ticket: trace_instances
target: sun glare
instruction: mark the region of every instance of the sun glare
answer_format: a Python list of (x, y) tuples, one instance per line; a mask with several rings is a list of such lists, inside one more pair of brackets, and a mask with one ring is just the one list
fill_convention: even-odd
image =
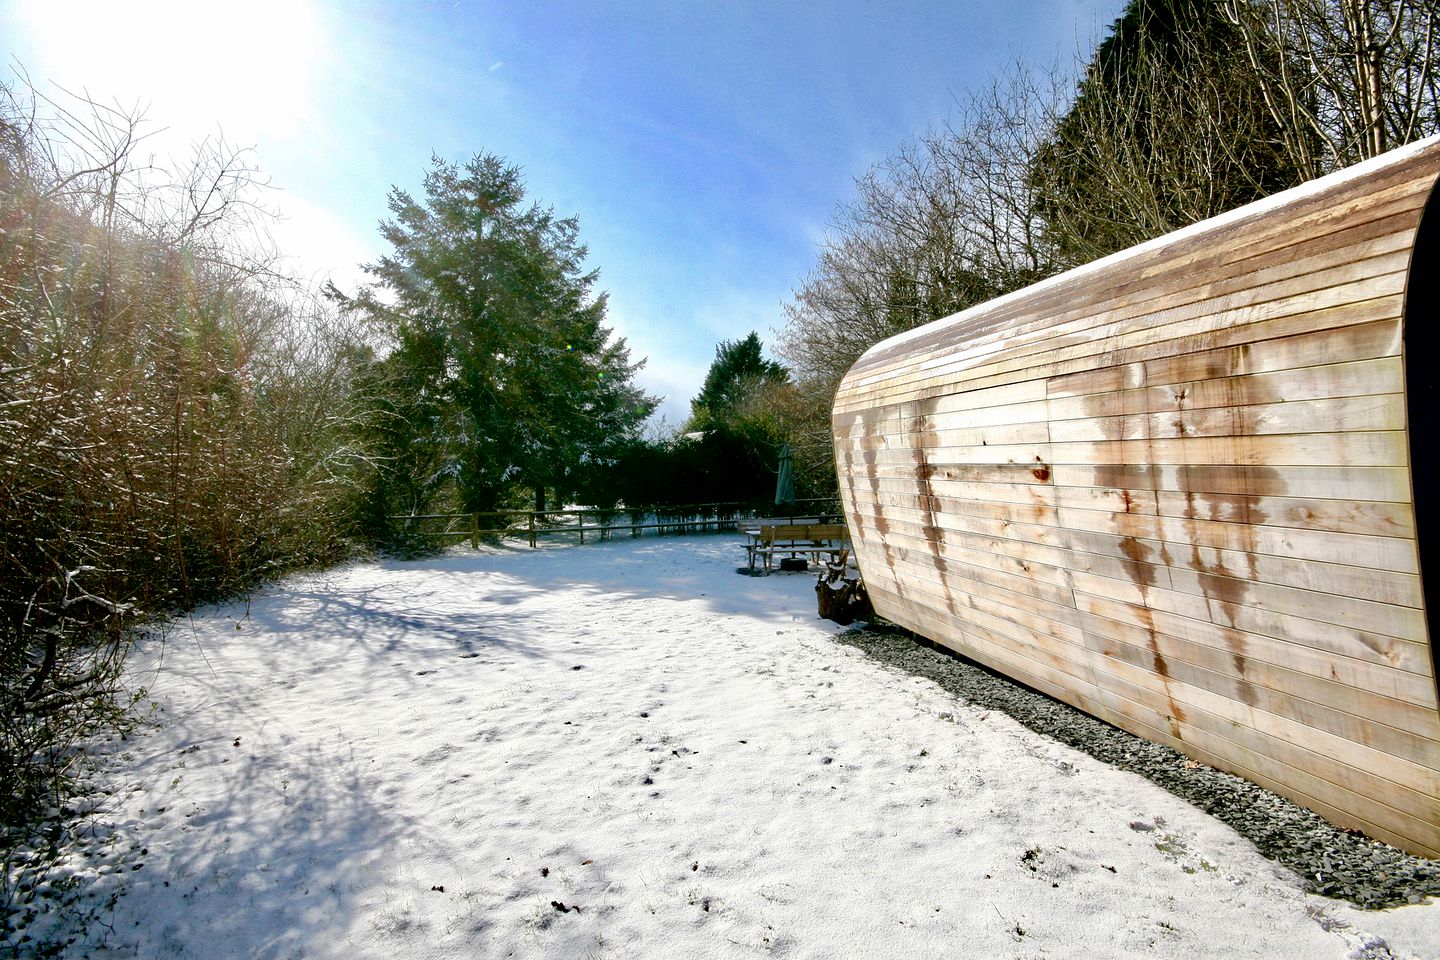
[(230, 140), (296, 135), (311, 114), (330, 54), (320, 8), (307, 0), (253, 0), (241, 6), (201, 0), (134, 0), (122, 3), (87, 0), (22, 0), (20, 14), (37, 61), (21, 63), (37, 82), (52, 81), (74, 92), (86, 91), (94, 98), (148, 107), (149, 116), (159, 124), (201, 135), (222, 129)]

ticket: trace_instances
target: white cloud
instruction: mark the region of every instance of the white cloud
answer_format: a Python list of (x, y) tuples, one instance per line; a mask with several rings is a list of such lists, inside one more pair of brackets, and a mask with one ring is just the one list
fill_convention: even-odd
[(635, 376), (636, 383), (649, 393), (661, 397), (662, 401), (652, 419), (656, 421), (663, 417), (676, 427), (690, 415), (690, 399), (700, 391), (713, 354), (713, 345), (696, 344), (693, 337), (675, 327), (654, 323), (647, 319), (648, 310), (633, 310), (621, 304), (612, 295), (606, 321), (617, 335), (626, 338), (632, 362), (644, 358), (646, 364)]

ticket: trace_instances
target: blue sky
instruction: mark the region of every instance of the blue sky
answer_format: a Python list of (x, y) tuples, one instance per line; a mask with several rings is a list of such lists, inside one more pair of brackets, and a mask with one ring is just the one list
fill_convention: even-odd
[(828, 219), (858, 176), (911, 136), (946, 118), (966, 90), (979, 88), (1017, 57), (1041, 65), (1072, 62), (1120, 12), (1123, 0), (1042, 0), (921, 2), (572, 2), (461, 0), (439, 3), (254, 0), (240, 6), (196, 0), (0, 0), (5, 76), (19, 64), (34, 81), (146, 108), (158, 153), (184, 154), (187, 142), (219, 132), (254, 151), (272, 186), (266, 201), (284, 215), (274, 235), (307, 276), (333, 276), (342, 287), (359, 283), (358, 264), (384, 252), (376, 229), (392, 184), (416, 191), (432, 153), (450, 161), (490, 151), (523, 168), (531, 197), (577, 218), (610, 301), (610, 323), (648, 363), (640, 382), (668, 399), (661, 411), (673, 422), (683, 419), (719, 342), (757, 330), (769, 346), (783, 321), (782, 305), (811, 269)]

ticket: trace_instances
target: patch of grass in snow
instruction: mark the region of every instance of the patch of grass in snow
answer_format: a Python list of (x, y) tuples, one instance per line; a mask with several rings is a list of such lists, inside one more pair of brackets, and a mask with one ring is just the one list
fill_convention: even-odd
[(419, 929), (420, 925), (414, 915), (412, 902), (403, 902), (394, 906), (377, 912), (370, 922), (372, 929), (380, 936), (400, 936), (414, 929)]
[(1181, 837), (1167, 833), (1154, 842), (1155, 849), (1180, 866), (1185, 873), (1194, 874), (1201, 871), (1212, 872), (1219, 868), (1200, 857), (1192, 857), (1192, 852)]
[(554, 907), (549, 902), (539, 904), (524, 917), (524, 925), (533, 932), (543, 932), (553, 925), (558, 915)]
[(1347, 930), (1351, 925), (1346, 921), (1334, 916), (1334, 906), (1310, 904), (1306, 906), (1306, 914), (1319, 925), (1321, 929), (1327, 932)]

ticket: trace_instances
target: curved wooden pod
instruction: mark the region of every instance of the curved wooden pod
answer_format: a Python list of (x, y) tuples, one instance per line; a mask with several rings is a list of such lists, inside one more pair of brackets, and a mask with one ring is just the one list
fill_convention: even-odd
[[(1413, 352), (1436, 336), (1435, 270), (1440, 267), (1440, 138), (1433, 138), (882, 342), (863, 355), (840, 384), (832, 414), (841, 491), (857, 560), (879, 614), (1129, 731), (1266, 786), (1341, 824), (1421, 855), (1440, 857), (1440, 729), (1434, 656), (1420, 573), (1421, 546), (1440, 534), (1419, 535), (1411, 448), (1436, 412), (1423, 406), (1432, 360)], [(1406, 317), (1415, 319), (1407, 372)]]

